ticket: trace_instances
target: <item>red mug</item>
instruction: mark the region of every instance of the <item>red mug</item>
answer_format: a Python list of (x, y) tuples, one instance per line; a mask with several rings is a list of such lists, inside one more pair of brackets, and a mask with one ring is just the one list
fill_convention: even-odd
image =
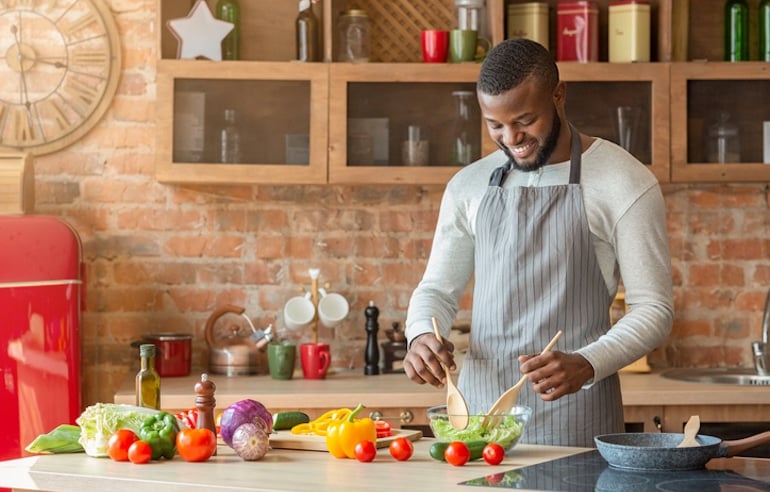
[(449, 44), (449, 32), (445, 30), (423, 30), (421, 33), (421, 44), (423, 61), (429, 63), (441, 63), (446, 62)]
[(192, 335), (180, 333), (154, 333), (144, 335), (142, 340), (131, 343), (135, 347), (142, 343), (150, 343), (155, 345), (157, 349), (155, 360), (155, 367), (160, 377), (179, 377), (189, 375), (191, 370), (192, 339)]
[(304, 379), (324, 379), (331, 361), (331, 355), (328, 343), (306, 343), (300, 345), (301, 362)]

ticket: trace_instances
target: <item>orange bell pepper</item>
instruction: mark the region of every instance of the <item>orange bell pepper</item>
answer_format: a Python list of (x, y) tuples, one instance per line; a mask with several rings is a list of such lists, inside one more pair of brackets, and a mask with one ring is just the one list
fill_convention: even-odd
[(326, 430), (326, 442), (327, 448), (332, 455), (337, 458), (355, 458), (355, 447), (359, 442), (368, 440), (376, 444), (376, 433), (375, 424), (373, 420), (369, 418), (356, 419), (357, 414), (364, 408), (364, 404), (359, 404), (347, 418), (336, 420), (330, 423)]

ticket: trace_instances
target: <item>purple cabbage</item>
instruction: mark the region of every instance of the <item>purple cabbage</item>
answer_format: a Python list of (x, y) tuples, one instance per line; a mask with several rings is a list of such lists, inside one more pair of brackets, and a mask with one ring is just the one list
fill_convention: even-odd
[(238, 427), (246, 423), (252, 423), (262, 428), (266, 434), (271, 434), (273, 423), (272, 415), (263, 404), (251, 399), (244, 399), (234, 403), (226, 408), (222, 415), (220, 422), (220, 431), (222, 439), (228, 446), (232, 447), (232, 443), (233, 435)]

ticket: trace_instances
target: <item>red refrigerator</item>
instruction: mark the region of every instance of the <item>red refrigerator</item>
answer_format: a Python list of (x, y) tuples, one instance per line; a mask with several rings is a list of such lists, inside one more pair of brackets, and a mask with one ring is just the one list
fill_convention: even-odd
[(83, 298), (83, 279), (82, 246), (76, 231), (64, 221), (55, 217), (40, 215), (0, 215), (0, 420), (3, 426), (3, 437), (0, 441), (0, 460), (16, 458), (27, 454), (22, 450), (39, 434), (48, 432), (62, 423), (74, 423), (80, 412), (80, 321)]

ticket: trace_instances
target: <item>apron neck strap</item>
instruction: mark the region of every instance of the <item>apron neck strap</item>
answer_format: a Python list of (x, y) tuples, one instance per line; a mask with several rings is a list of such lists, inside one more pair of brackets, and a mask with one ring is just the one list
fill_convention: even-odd
[(569, 184), (580, 184), (581, 170), (582, 148), (580, 136), (575, 127), (570, 122), (569, 124), (571, 135), (571, 144), (570, 169)]

